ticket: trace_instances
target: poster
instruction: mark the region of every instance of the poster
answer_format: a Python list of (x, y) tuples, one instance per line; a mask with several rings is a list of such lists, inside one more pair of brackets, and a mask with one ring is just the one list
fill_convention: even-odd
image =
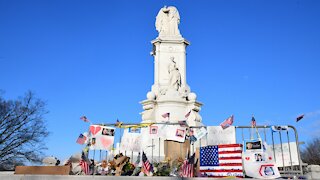
[(211, 145), (228, 144), (235, 144), (236, 142), (236, 137), (235, 128), (234, 126), (230, 126), (229, 128), (224, 129), (220, 126), (207, 126), (207, 145)]
[(109, 150), (112, 146), (114, 142), (115, 127), (111, 127), (98, 125), (91, 125), (90, 128), (90, 132), (91, 136), (89, 144), (90, 144), (90, 149), (93, 150)]

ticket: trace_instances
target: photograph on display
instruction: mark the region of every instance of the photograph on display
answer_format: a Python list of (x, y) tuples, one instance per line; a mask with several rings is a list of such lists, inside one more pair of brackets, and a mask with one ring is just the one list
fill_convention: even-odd
[(263, 148), (262, 141), (258, 139), (259, 140), (255, 139), (257, 140), (246, 140), (245, 143), (245, 150), (251, 150), (249, 151), (254, 150), (262, 150)]
[(257, 162), (261, 162), (265, 161), (265, 158), (262, 153), (255, 153), (255, 159)]
[(128, 132), (131, 133), (141, 133), (141, 128), (136, 128), (130, 127), (129, 129), (128, 127)]
[(91, 145), (95, 145), (96, 143), (96, 138), (92, 138), (92, 140)]
[(150, 132), (148, 133), (153, 134), (157, 134), (158, 132), (158, 127), (156, 126), (150, 126)]
[(180, 129), (177, 129), (176, 132), (176, 136), (179, 137), (183, 138), (184, 136), (185, 131)]
[(114, 133), (115, 129), (105, 128), (103, 128), (102, 131), (101, 135), (102, 134), (103, 135), (110, 136), (114, 136)]

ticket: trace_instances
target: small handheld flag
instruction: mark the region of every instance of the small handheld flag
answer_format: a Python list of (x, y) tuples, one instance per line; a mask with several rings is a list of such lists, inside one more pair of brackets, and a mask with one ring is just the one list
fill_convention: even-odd
[(296, 123), (297, 122), (304, 118), (304, 114), (301, 114), (303, 115), (299, 115), (296, 119)]
[(184, 121), (178, 121), (179, 125), (182, 127), (187, 127), (188, 125), (186, 121), (187, 120), (182, 120)]
[(90, 122), (90, 121), (86, 116), (82, 116), (79, 118), (85, 122)]
[(225, 129), (232, 125), (234, 120), (234, 116), (232, 114), (231, 116), (221, 123), (220, 126), (224, 129)]
[(253, 115), (251, 121), (251, 126), (254, 127), (256, 127), (256, 121)]
[(188, 118), (190, 116), (191, 112), (191, 109), (185, 116), (185, 118)]
[(145, 172), (147, 174), (152, 170), (152, 166), (148, 159), (147, 158), (146, 154), (143, 152), (142, 157), (142, 161)]
[(164, 114), (161, 116), (164, 118), (169, 118), (170, 117), (170, 113), (169, 112)]
[(87, 138), (85, 138), (87, 137), (82, 134), (80, 134), (76, 142), (76, 143), (80, 144), (84, 144)]

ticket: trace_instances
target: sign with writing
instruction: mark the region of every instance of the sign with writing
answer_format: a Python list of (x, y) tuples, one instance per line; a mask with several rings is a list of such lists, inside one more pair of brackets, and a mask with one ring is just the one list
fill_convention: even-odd
[[(294, 142), (290, 142), (290, 152), (288, 143), (283, 143), (282, 146), (282, 151), (281, 148), (281, 144), (276, 144), (274, 145), (275, 153), (276, 157), (275, 158), (276, 163), (278, 167), (291, 166), (291, 162), (293, 166), (294, 165), (299, 165), (299, 161), (298, 156), (296, 143)], [(272, 151), (272, 156), (273, 154), (273, 148), (271, 144), (270, 148)], [(291, 154), (291, 159), (290, 157)]]
[(207, 129), (207, 145), (212, 145), (229, 144), (235, 144), (236, 142), (236, 138), (235, 127), (233, 126), (227, 127), (229, 128), (224, 129), (220, 126), (208, 126)]

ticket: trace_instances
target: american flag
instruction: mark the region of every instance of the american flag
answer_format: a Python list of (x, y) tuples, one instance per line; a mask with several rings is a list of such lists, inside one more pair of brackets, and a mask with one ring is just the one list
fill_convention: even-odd
[(163, 119), (164, 118), (168, 118), (167, 117), (169, 118), (170, 114), (169, 111), (168, 113), (162, 114)]
[(143, 166), (145, 173), (149, 173), (151, 170), (151, 168), (152, 166), (147, 158), (146, 154), (143, 152), (142, 157)]
[(202, 147), (200, 149), (200, 170), (201, 176), (206, 176), (218, 178), (221, 177), (228, 177), (233, 176), (241, 178), (243, 177), (242, 158), (242, 144), (221, 144), (223, 145), (218, 145)]
[(88, 162), (83, 159), (81, 159), (79, 165), (80, 165), (82, 170), (84, 173), (84, 174), (88, 175), (89, 173), (90, 167), (89, 169), (89, 164), (87, 163)]
[(299, 115), (296, 119), (296, 123), (297, 122), (304, 118), (304, 114), (301, 114), (303, 115)]
[(253, 115), (251, 122), (251, 126), (254, 127), (256, 127), (256, 121)]
[(185, 118), (188, 118), (190, 116), (191, 112), (191, 109), (185, 116)]
[(79, 118), (85, 122), (91, 122), (89, 120), (86, 116), (82, 116)]
[(76, 143), (80, 144), (84, 144), (87, 138), (85, 138), (87, 137), (82, 134), (80, 134), (76, 142)]
[(220, 124), (220, 126), (224, 129), (225, 129), (232, 125), (234, 120), (234, 116), (232, 114), (230, 117), (225, 120), (225, 121)]
[(188, 125), (186, 121), (187, 120), (182, 120), (184, 121), (178, 121), (179, 125), (182, 127), (187, 127)]
[(185, 160), (182, 166), (181, 167), (182, 172), (181, 173), (181, 177), (192, 177), (194, 176), (194, 172), (195, 156), (195, 152), (192, 156)]

